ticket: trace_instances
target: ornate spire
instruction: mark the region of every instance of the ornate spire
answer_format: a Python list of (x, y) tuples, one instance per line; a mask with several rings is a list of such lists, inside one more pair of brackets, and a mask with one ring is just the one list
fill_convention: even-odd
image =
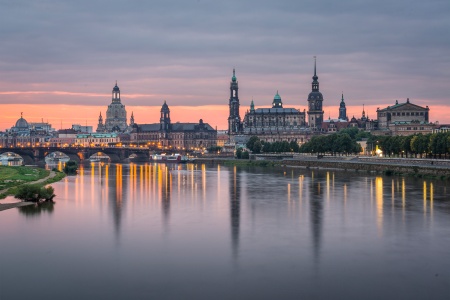
[(314, 56), (314, 76), (312, 78), (313, 80), (312, 85), (312, 89), (313, 93), (315, 90), (316, 92), (319, 91), (319, 85), (317, 73), (316, 62), (316, 56)]
[(233, 68), (233, 72), (232, 81), (235, 82), (237, 78), (236, 79), (235, 72), (235, 68)]

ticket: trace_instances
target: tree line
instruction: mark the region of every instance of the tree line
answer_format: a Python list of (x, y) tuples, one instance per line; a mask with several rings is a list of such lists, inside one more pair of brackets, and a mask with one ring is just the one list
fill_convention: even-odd
[[(318, 154), (343, 155), (360, 153), (362, 150), (358, 141), (365, 139), (367, 142), (367, 151), (375, 156), (377, 148), (382, 151), (383, 156), (392, 157), (421, 157), (446, 158), (450, 153), (450, 132), (427, 134), (417, 134), (406, 136), (376, 136), (368, 132), (362, 131), (357, 128), (345, 128), (334, 134), (314, 136), (309, 141), (300, 146), (295, 141), (287, 142), (288, 141), (270, 143), (261, 140), (256, 136), (252, 136), (248, 141), (246, 145), (249, 150), (253, 153), (270, 153), (293, 152)], [(238, 155), (244, 158), (248, 157), (248, 153), (241, 148)]]
[(431, 158), (447, 158), (448, 154), (450, 154), (450, 132), (443, 132), (445, 133), (419, 134), (404, 136), (371, 136), (368, 142), (371, 148), (375, 150), (377, 147), (383, 151), (383, 155), (389, 157), (393, 156), (404, 157), (418, 157), (422, 158), (426, 157)]

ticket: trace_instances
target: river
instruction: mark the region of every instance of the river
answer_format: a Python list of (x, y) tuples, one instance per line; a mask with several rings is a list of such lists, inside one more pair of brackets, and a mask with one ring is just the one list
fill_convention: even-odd
[(381, 176), (369, 173), (285, 168), (266, 168), (195, 164), (113, 164), (93, 163), (80, 167), (78, 176), (70, 176), (52, 185), (55, 189), (56, 203), (35, 207), (14, 208), (0, 213), (0, 299), (277, 299), (450, 299), (450, 201), (448, 194), (447, 181), (395, 176)]

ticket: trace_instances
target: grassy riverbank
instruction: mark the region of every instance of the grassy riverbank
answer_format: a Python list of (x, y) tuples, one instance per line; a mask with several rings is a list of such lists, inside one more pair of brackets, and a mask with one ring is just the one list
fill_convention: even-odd
[(24, 184), (35, 183), (43, 186), (60, 180), (65, 177), (65, 174), (61, 172), (51, 172), (45, 169), (21, 166), (0, 166), (0, 199), (2, 199), (9, 195), (14, 195), (18, 187)]

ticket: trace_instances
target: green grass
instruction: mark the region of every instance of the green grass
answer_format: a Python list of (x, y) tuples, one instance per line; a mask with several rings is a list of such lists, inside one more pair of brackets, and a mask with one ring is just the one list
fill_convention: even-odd
[(38, 168), (34, 168), (22, 166), (0, 166), (0, 190), (20, 185), (21, 184), (30, 182), (38, 180), (45, 177), (49, 175), (50, 171)]
[[(0, 166), (0, 190), (8, 189), (8, 190), (0, 195), (0, 199), (2, 199), (9, 195), (15, 195), (19, 186), (26, 183), (30, 183), (43, 178), (47, 177), (50, 173), (50, 171), (44, 169), (38, 168), (34, 168), (22, 166)], [(66, 176), (63, 172), (56, 172), (56, 176), (38, 184), (41, 186), (44, 186), (51, 183), (56, 182), (60, 180)]]

